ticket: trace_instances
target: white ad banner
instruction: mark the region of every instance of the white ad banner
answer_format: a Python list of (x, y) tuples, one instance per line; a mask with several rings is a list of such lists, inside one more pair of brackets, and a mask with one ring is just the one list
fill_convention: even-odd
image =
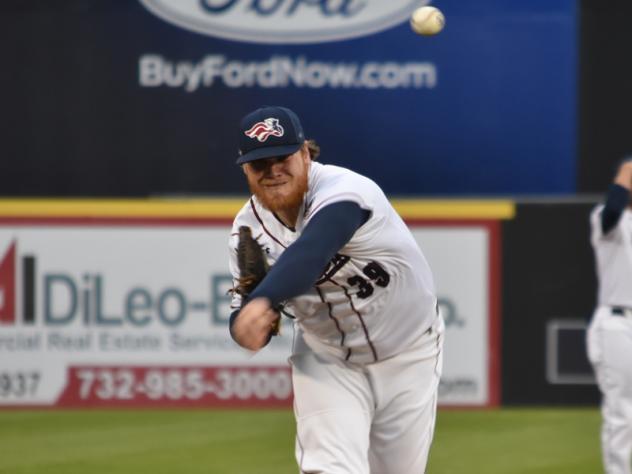
[[(89, 224), (58, 225), (49, 223), (45, 225), (0, 226), (0, 406), (291, 406), (291, 381), (287, 359), (290, 354), (293, 330), (291, 321), (285, 317), (281, 335), (256, 355), (241, 349), (229, 338), (228, 325), (231, 281), (227, 261), (228, 223), (201, 225), (170, 223), (109, 225)], [(443, 226), (416, 224), (411, 227), (435, 274), (440, 305), (447, 324), (440, 403), (444, 405), (485, 406), (495, 403), (498, 381), (493, 369), (490, 336), (493, 332), (490, 303), (492, 275), (491, 237), (494, 225), (462, 223)]]

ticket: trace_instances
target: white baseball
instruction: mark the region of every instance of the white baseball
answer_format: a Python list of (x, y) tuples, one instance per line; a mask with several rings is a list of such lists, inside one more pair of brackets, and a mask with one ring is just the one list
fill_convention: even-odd
[(410, 20), (410, 24), (413, 31), (418, 34), (426, 36), (434, 35), (440, 32), (445, 27), (445, 18), (442, 12), (438, 8), (431, 6), (423, 6), (413, 11)]

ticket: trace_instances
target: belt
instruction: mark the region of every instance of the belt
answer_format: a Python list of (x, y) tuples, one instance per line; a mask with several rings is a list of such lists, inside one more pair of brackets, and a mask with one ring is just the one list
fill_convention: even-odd
[(632, 309), (623, 307), (611, 307), (611, 314), (615, 316), (625, 317), (632, 318)]

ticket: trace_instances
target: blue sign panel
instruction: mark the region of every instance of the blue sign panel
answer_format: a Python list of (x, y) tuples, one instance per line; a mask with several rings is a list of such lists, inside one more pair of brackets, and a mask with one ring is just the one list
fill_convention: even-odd
[[(294, 109), (301, 118), (307, 135), (322, 145), (321, 161), (349, 167), (376, 180), (390, 194), (432, 196), (460, 195), (565, 194), (575, 192), (577, 64), (577, 5), (571, 0), (460, 1), (398, 0), (140, 0), (132, 2), (66, 2), (63, 7), (51, 7), (48, 2), (35, 3), (32, 22), (19, 8), (6, 12), (3, 31), (16, 35), (5, 55), (25, 65), (29, 80), (15, 76), (4, 90), (23, 91), (6, 95), (5, 106), (18, 123), (8, 151), (22, 153), (24, 162), (57, 154), (57, 166), (76, 158), (75, 173), (90, 155), (95, 178), (83, 174), (79, 193), (107, 194), (112, 188), (124, 194), (206, 193), (219, 194), (246, 193), (245, 180), (235, 163), (239, 118), (261, 105), (283, 105)], [(417, 36), (407, 22), (413, 9), (427, 4), (440, 8), (446, 18), (445, 30), (434, 36)], [(38, 165), (25, 165), (21, 179), (2, 184), (6, 191), (18, 180), (26, 190)], [(70, 175), (60, 171), (55, 179), (40, 178), (40, 191)], [(47, 48), (31, 48), (33, 37)], [(62, 187), (75, 193), (76, 180)], [(44, 87), (32, 78), (46, 78)], [(32, 115), (24, 117), (24, 103)]]
[(576, 119), (576, 5), (570, 0), (499, 2), (491, 0), (464, 2), (449, 0), (434, 3), (447, 17), (446, 29), (433, 38), (414, 35), (407, 22), (412, 9), (429, 2), (365, 0), (331, 1), (183, 0), (140, 0), (148, 11), (175, 27), (165, 31), (159, 46), (140, 54), (138, 59), (139, 85), (148, 95), (195, 96), (198, 103), (210, 112), (204, 126), (213, 142), (214, 160), (228, 160), (237, 145), (231, 141), (239, 115), (263, 104), (280, 104), (294, 108), (302, 119), (308, 136), (316, 138), (323, 146), (323, 161), (350, 167), (377, 179), (389, 193), (435, 195), (459, 194), (568, 193), (575, 189)]

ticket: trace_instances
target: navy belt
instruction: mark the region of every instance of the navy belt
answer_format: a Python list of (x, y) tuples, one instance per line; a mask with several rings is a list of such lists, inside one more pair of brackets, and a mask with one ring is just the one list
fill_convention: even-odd
[(622, 307), (611, 307), (611, 314), (617, 316), (625, 316), (629, 313), (632, 314), (632, 310)]

